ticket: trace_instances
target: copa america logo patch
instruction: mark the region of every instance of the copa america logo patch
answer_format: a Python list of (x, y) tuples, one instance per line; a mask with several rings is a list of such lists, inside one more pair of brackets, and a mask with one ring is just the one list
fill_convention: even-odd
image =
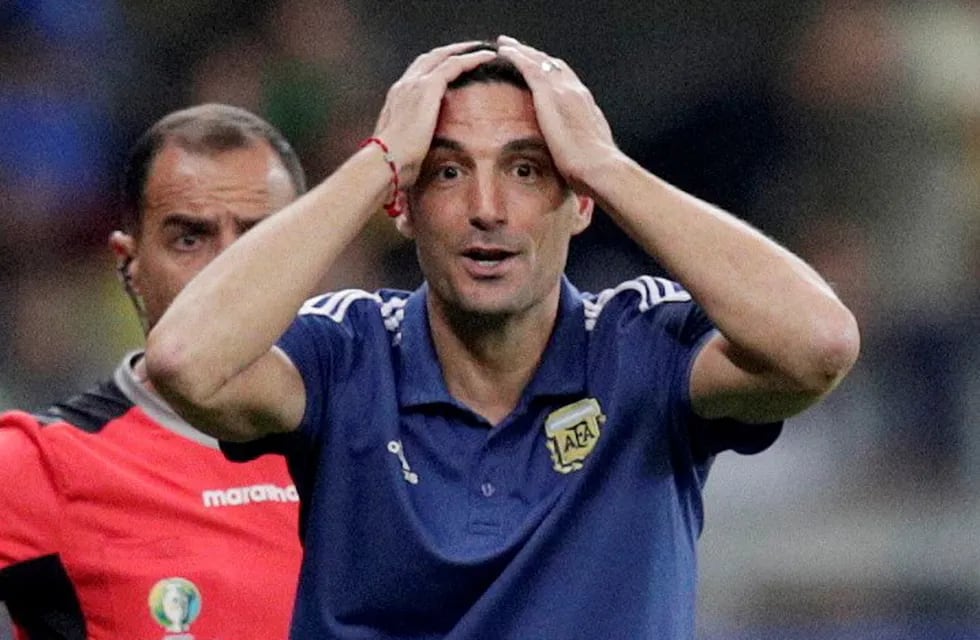
[(196, 620), (200, 613), (202, 603), (201, 592), (193, 582), (181, 577), (170, 577), (158, 581), (152, 588), (149, 595), (148, 602), (151, 614), (155, 621), (169, 633), (184, 633), (188, 632), (192, 623)]

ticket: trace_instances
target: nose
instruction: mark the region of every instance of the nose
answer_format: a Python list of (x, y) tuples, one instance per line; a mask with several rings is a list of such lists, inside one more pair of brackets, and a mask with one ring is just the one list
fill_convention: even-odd
[(493, 177), (473, 180), (470, 195), (470, 224), (482, 230), (492, 229), (504, 225), (507, 221), (506, 206), (502, 190)]
[(224, 251), (230, 245), (241, 237), (244, 232), (237, 224), (222, 224), (218, 236), (218, 252)]

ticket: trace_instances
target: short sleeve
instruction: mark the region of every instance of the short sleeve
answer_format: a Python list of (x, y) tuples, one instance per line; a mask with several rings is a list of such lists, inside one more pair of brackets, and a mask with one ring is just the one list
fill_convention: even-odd
[(354, 302), (374, 299), (378, 296), (357, 290), (348, 290), (312, 298), (305, 303), (290, 326), (277, 342), (276, 347), (284, 353), (297, 369), (304, 384), (306, 403), (302, 420), (296, 432), (266, 436), (250, 442), (220, 442), (220, 448), (227, 458), (234, 461), (248, 461), (267, 453), (289, 455), (299, 449), (309, 449), (311, 444), (323, 436), (321, 430), (326, 421), (327, 396), (336, 386), (333, 381), (343, 377), (343, 371), (352, 357), (352, 338), (355, 334), (351, 317), (356, 315)]
[[(689, 417), (686, 422), (690, 445), (696, 457), (704, 459), (726, 450), (732, 450), (741, 454), (752, 454), (760, 452), (772, 445), (781, 433), (783, 421), (761, 424), (750, 424), (731, 419), (707, 420), (696, 415), (691, 407), (690, 380), (694, 362), (701, 350), (717, 331), (712, 321), (697, 303), (692, 300), (684, 302), (658, 305), (656, 310), (658, 323), (677, 346), (686, 362), (678, 368), (681, 378), (676, 381), (680, 390), (679, 397)], [(669, 286), (660, 281), (659, 285), (663, 287)], [(679, 290), (679, 285), (675, 285), (675, 291)]]
[(11, 411), (0, 415), (0, 600), (8, 599), (6, 591), (10, 586), (5, 583), (3, 576), (11, 566), (55, 553), (59, 550), (61, 500), (51, 461), (43, 452), (41, 426), (35, 417), (21, 411)]
[(701, 457), (709, 457), (726, 450), (730, 450), (747, 455), (761, 452), (773, 444), (781, 433), (783, 422), (756, 424), (750, 424), (731, 419), (706, 420), (695, 416), (691, 424), (692, 445)]
[(690, 381), (694, 363), (701, 350), (716, 332), (713, 324), (700, 307), (692, 304), (691, 327), (681, 331), (694, 340), (683, 380), (683, 396), (690, 414), (689, 429), (692, 450), (698, 458), (707, 458), (729, 449), (744, 455), (759, 453), (772, 445), (781, 433), (783, 422), (756, 424), (745, 423), (731, 418), (711, 419), (701, 418), (694, 413), (691, 403)]

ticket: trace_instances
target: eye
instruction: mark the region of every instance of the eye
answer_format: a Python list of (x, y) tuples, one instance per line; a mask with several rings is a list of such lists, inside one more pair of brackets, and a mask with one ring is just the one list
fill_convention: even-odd
[(202, 242), (202, 238), (200, 234), (194, 233), (185, 233), (176, 237), (174, 244), (175, 248), (180, 251), (191, 251), (197, 248)]
[(522, 161), (514, 164), (511, 170), (513, 175), (520, 180), (528, 182), (538, 179), (541, 175), (541, 169), (534, 163), (526, 161)]
[(458, 163), (447, 162), (433, 163), (423, 168), (420, 180), (420, 185), (429, 185), (443, 187), (451, 186), (460, 180), (464, 172)]
[(459, 177), (460, 173), (459, 168), (454, 165), (445, 165), (437, 169), (437, 178), (444, 181), (450, 181)]

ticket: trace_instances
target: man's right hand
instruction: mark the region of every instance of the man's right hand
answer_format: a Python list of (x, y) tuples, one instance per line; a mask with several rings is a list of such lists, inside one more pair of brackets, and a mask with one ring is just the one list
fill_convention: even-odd
[(467, 53), (460, 53), (481, 44), (477, 41), (467, 41), (435, 48), (417, 57), (389, 90), (375, 129), (375, 135), (386, 143), (398, 168), (400, 187), (405, 190), (414, 183), (432, 140), (443, 96), (449, 83), (463, 73), (493, 59), (498, 54), (491, 50), (480, 50)]

